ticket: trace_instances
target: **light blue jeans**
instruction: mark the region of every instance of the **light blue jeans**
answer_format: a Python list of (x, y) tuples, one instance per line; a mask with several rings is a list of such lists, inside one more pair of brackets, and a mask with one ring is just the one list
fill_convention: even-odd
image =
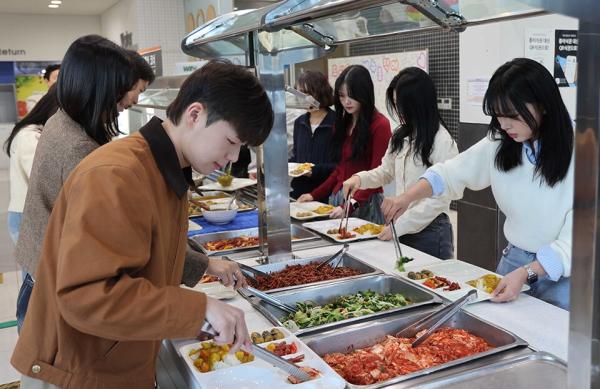
[(22, 212), (13, 212), (9, 211), (7, 215), (8, 227), (10, 237), (14, 245), (16, 245), (19, 233), (21, 223), (22, 219)]
[[(570, 302), (569, 298), (570, 286), (570, 278), (561, 277), (557, 282), (551, 280), (546, 276), (539, 278), (537, 282), (531, 285), (531, 291), (525, 292), (532, 296), (569, 311)], [(496, 271), (501, 275), (505, 275), (516, 269), (534, 261), (535, 259), (535, 254), (521, 249), (509, 243), (509, 245), (503, 250), (503, 254)]]

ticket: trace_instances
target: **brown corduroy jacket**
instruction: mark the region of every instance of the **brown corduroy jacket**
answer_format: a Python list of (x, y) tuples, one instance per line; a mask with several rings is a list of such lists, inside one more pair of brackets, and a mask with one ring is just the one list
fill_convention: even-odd
[[(187, 198), (182, 170), (174, 173), (172, 159), (166, 168), (152, 143), (170, 142), (158, 119), (154, 119), (139, 133), (110, 143), (96, 150), (80, 163), (66, 181), (58, 197), (48, 224), (34, 288), (28, 311), (11, 363), (21, 373), (64, 388), (125, 388), (154, 388), (156, 358), (162, 338), (196, 337), (204, 320), (206, 295), (179, 287), (187, 244)], [(145, 134), (152, 134), (152, 141)]]

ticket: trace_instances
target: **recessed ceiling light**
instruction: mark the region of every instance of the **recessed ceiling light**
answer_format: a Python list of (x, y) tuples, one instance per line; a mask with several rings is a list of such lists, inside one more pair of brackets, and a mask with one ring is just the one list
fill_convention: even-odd
[(55, 4), (49, 4), (48, 7), (51, 8), (59, 8), (59, 5)]
[(51, 0), (50, 3), (53, 4), (58, 4), (58, 5), (62, 4), (62, 1), (60, 0)]

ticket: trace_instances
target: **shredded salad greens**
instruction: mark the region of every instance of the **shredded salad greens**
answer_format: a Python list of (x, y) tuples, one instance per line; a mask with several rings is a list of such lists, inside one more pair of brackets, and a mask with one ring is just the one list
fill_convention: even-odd
[(340, 296), (334, 301), (325, 305), (321, 306), (311, 301), (300, 302), (296, 303), (297, 313), (291, 314), (285, 318), (284, 326), (293, 330), (297, 328), (303, 329), (366, 315), (408, 305), (412, 302), (399, 293), (395, 293), (382, 294), (369, 290), (350, 295)]

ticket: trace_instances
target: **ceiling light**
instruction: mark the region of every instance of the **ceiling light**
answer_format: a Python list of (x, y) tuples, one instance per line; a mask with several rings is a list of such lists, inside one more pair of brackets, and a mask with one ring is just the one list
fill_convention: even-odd
[(59, 5), (55, 4), (49, 4), (48, 7), (51, 8), (59, 8)]
[(62, 1), (60, 0), (51, 0), (50, 3), (53, 4), (58, 4), (58, 5), (62, 4)]

